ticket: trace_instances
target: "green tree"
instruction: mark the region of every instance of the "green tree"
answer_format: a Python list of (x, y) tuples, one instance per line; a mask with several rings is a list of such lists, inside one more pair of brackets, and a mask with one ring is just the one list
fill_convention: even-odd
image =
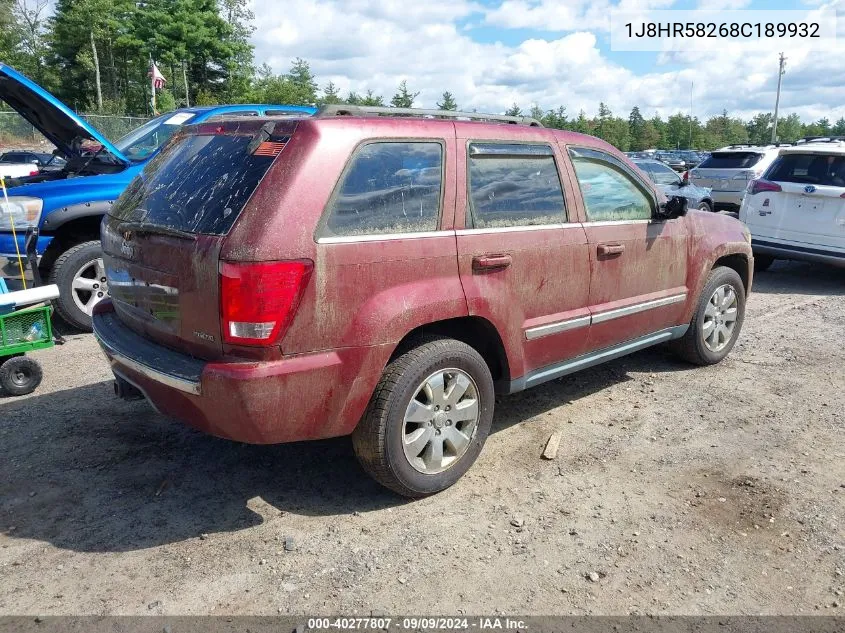
[(412, 108), (415, 98), (421, 93), (417, 92), (413, 93), (408, 90), (407, 81), (403, 79), (399, 85), (397, 91), (391, 99), (390, 104), (392, 107), (401, 108)]
[(520, 106), (515, 102), (510, 108), (505, 111), (505, 116), (521, 116), (522, 112)]
[(756, 145), (768, 145), (771, 141), (773, 122), (773, 113), (759, 113), (751, 120), (746, 124), (749, 142)]
[(338, 90), (334, 83), (330, 81), (323, 90), (323, 95), (320, 100), (320, 104), (338, 104), (343, 102)]
[(377, 107), (384, 107), (385, 105), (383, 98), (379, 95), (375, 95), (371, 89), (368, 89), (366, 95), (363, 96), (360, 101), (360, 105), (366, 106)]
[(593, 125), (586, 116), (584, 109), (580, 110), (577, 118), (574, 122), (572, 129), (577, 132), (585, 134), (592, 134), (594, 130), (593, 129)]
[(458, 106), (451, 92), (447, 91), (444, 91), (440, 101), (436, 103), (437, 108), (441, 110), (456, 111), (458, 110)]
[(841, 117), (835, 123), (831, 130), (830, 134), (837, 136), (841, 136), (845, 135), (845, 118)]
[(565, 106), (559, 106), (557, 110), (549, 110), (542, 118), (543, 125), (550, 128), (559, 129), (568, 129), (569, 123), (566, 112)]
[(649, 148), (644, 141), (643, 135), (645, 130), (646, 122), (638, 107), (634, 106), (629, 114), (628, 123), (630, 139), (630, 146), (633, 151), (641, 151)]
[(778, 140), (781, 142), (793, 142), (801, 138), (803, 134), (803, 125), (799, 117), (796, 113), (792, 113), (785, 118), (778, 121), (778, 130), (777, 128)]

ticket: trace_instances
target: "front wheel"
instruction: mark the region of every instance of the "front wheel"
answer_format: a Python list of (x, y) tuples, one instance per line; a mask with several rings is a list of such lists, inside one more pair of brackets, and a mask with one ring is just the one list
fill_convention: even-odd
[(675, 352), (685, 360), (698, 365), (710, 365), (718, 363), (725, 358), (734, 346), (743, 325), (746, 298), (744, 285), (738, 273), (731, 268), (717, 267), (711, 273), (699, 298), (698, 304), (686, 334), (672, 345)]
[(490, 429), (494, 406), (493, 380), (487, 364), (475, 349), (457, 340), (442, 338), (428, 338), (388, 363), (365, 414), (352, 436), (355, 453), (364, 469), (380, 484), (406, 497), (418, 498), (444, 490), (456, 482), (473, 464), (482, 448)]
[(708, 201), (704, 200), (699, 203), (698, 208), (700, 211), (707, 212), (713, 212), (714, 210), (710, 203)]
[(61, 254), (54, 263), (50, 276), (50, 283), (58, 285), (60, 295), (55, 304), (58, 312), (66, 322), (81, 330), (90, 332), (92, 328), (92, 313), (94, 306), (108, 295), (108, 287), (102, 257), (102, 249), (99, 241), (88, 241), (73, 246)]

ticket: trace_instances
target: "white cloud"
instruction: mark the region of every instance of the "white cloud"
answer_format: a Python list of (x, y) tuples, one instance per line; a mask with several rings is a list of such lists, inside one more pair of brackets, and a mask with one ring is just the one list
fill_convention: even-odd
[(650, 9), (669, 9), (676, 0), (621, 0), (615, 3), (608, 0), (540, 0), (505, 0), (497, 7), (485, 14), (485, 24), (501, 28), (527, 28), (550, 31), (565, 31), (588, 30), (609, 31), (610, 9), (638, 12)]
[[(535, 103), (548, 110), (564, 104), (572, 117), (582, 108), (594, 115), (601, 100), (622, 116), (637, 104), (646, 116), (689, 110), (690, 84), (694, 82), (694, 114), (703, 118), (726, 110), (743, 118), (774, 107), (778, 50), (767, 45), (744, 51), (728, 45), (717, 51), (664, 54), (650, 72), (638, 74), (604, 55), (598, 36), (604, 37), (602, 18), (596, 17), (594, 6), (606, 14), (610, 0), (589, 3), (585, 0), (557, 1), (527, 2), (528, 12), (513, 12), (509, 27), (531, 26), (518, 20), (540, 20), (542, 6), (552, 11), (543, 22), (548, 25), (579, 25), (547, 39), (532, 38), (512, 45), (476, 42), (462, 21), (494, 23), (506, 5), (528, 0), (507, 0), (496, 8), (486, 9), (468, 0), (428, 0), (416, 3), (391, 0), (375, 3), (362, 0), (317, 0), (281, 3), (275, 0), (254, 0), (257, 30), (254, 37), (257, 63), (267, 62), (278, 72), (285, 72), (295, 56), (308, 60), (322, 87), (331, 80), (344, 92), (373, 90), (389, 100), (401, 80), (406, 78), (410, 89), (421, 92), (414, 105), (432, 108), (444, 90), (452, 91), (462, 109), (501, 112), (516, 101), (526, 110)], [(838, 44), (830, 51), (786, 52), (789, 58), (780, 107), (785, 114), (795, 112), (807, 119), (845, 117), (845, 68), (841, 62), (845, 46)], [(621, 0), (623, 8), (666, 7), (672, 0)]]

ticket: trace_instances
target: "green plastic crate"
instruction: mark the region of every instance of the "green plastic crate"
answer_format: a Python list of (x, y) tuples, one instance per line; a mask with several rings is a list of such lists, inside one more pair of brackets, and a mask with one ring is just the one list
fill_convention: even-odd
[(51, 319), (51, 306), (43, 306), (20, 310), (0, 316), (0, 357), (18, 354), (54, 346)]

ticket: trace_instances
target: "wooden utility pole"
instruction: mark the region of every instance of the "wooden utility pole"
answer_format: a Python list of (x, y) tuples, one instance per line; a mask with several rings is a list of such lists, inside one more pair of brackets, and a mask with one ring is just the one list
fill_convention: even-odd
[(102, 112), (103, 105), (99, 59), (93, 29), (90, 30), (90, 40), (92, 51), (95, 74), (95, 78), (97, 102), (98, 111)]
[(777, 143), (777, 131), (778, 119), (779, 103), (782, 81), (782, 77), (785, 72), (785, 63), (786, 59), (782, 51), (779, 55), (779, 63), (778, 80), (776, 100), (773, 125), (772, 138), (772, 142), (773, 144)]

